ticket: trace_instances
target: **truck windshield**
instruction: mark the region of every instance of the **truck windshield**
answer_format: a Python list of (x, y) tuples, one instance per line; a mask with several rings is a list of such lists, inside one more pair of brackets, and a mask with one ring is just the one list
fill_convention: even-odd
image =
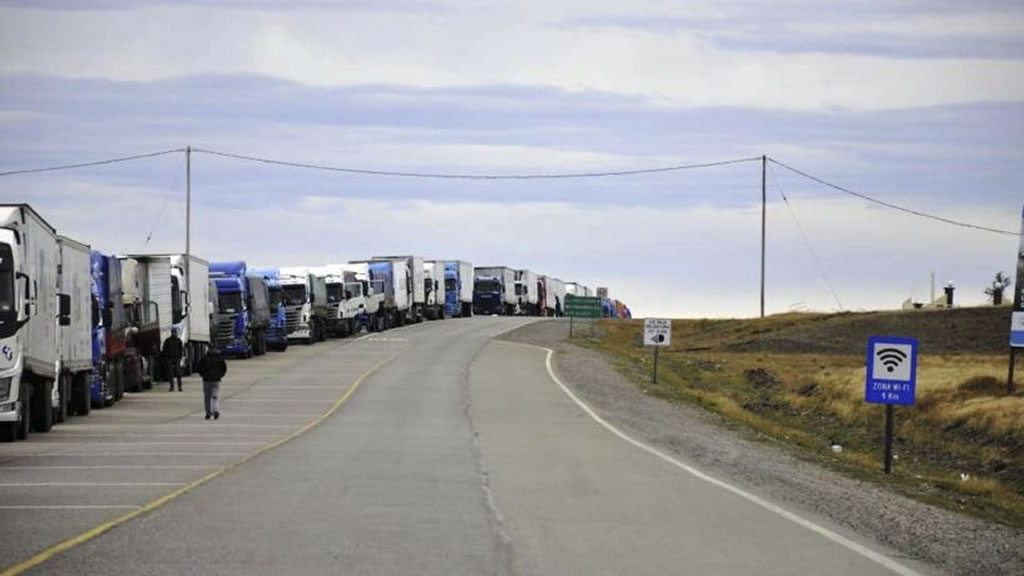
[(306, 296), (306, 289), (304, 285), (299, 284), (297, 285), (282, 286), (282, 301), (285, 306), (296, 306), (305, 304), (307, 299)]
[(327, 284), (327, 299), (328, 303), (334, 303), (341, 302), (344, 298), (344, 285), (340, 283)]
[(276, 287), (270, 287), (268, 291), (269, 293), (269, 306), (272, 310), (276, 310), (282, 303), (282, 291), (280, 287), (274, 286)]
[(474, 287), (474, 291), (480, 293), (496, 293), (501, 291), (501, 285), (496, 281), (477, 281)]
[(445, 288), (446, 292), (453, 293), (456, 291), (456, 280), (451, 278), (445, 280)]
[(15, 311), (14, 296), (14, 278), (13, 253), (10, 244), (0, 244), (0, 320), (6, 321), (6, 317), (10, 315)]
[(526, 292), (526, 288), (525, 286), (521, 284), (517, 284), (515, 287), (515, 291), (516, 295), (520, 296), (525, 294)]
[(344, 285), (346, 291), (350, 292), (350, 298), (357, 298), (362, 297), (362, 284), (358, 282), (349, 282)]
[(229, 314), (241, 312), (242, 308), (242, 300), (241, 293), (236, 292), (232, 293), (221, 293), (218, 298), (219, 308), (221, 312)]

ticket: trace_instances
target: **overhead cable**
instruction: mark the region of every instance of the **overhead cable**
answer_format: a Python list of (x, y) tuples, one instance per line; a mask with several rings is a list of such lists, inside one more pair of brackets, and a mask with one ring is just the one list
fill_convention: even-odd
[(768, 161), (799, 175), (840, 192), (892, 209), (917, 216), (965, 228), (1013, 236), (1020, 236), (1017, 232), (989, 227), (952, 219), (893, 204), (849, 189), (835, 184), (815, 176), (769, 157)]
[(144, 159), (172, 154), (185, 152), (184, 148), (174, 149), (128, 156), (107, 159), (103, 160), (72, 164), (27, 169), (23, 169), (0, 172), (0, 177), (24, 174), (50, 172), (55, 171), (99, 166)]
[(303, 162), (298, 162), (251, 156), (204, 149), (193, 148), (191, 152), (272, 165), (364, 175), (417, 178), (476, 180), (519, 180), (592, 178), (639, 175), (705, 168), (757, 161), (761, 160), (761, 156), (712, 162), (630, 170), (589, 172), (519, 174), (478, 174), (393, 171), (353, 168)]

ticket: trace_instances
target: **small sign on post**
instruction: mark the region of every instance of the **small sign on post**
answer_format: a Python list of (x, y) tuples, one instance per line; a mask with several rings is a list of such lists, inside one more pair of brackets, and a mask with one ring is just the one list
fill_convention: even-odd
[(886, 404), (884, 472), (890, 475), (892, 466), (893, 417), (893, 405), (911, 405), (915, 403), (917, 358), (918, 343), (916, 339), (897, 337), (871, 336), (867, 345), (865, 401), (869, 403)]
[(657, 380), (658, 351), (660, 347), (667, 347), (671, 345), (671, 320), (667, 319), (647, 318), (644, 322), (644, 346), (654, 346), (654, 362), (652, 378), (652, 382), (656, 384)]
[(1016, 278), (1016, 283), (1013, 287), (1014, 292), (1013, 305), (1011, 316), (1011, 325), (1009, 363), (1007, 383), (1007, 394), (1014, 394), (1014, 374), (1016, 349), (1024, 347), (1024, 210), (1022, 216), (1020, 240), (1017, 257)]

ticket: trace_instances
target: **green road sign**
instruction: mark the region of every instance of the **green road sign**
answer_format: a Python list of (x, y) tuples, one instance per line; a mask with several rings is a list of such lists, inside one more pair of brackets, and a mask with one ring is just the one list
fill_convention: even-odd
[(565, 313), (568, 317), (591, 318), (601, 318), (603, 315), (602, 299), (597, 297), (583, 297), (571, 295), (565, 295)]

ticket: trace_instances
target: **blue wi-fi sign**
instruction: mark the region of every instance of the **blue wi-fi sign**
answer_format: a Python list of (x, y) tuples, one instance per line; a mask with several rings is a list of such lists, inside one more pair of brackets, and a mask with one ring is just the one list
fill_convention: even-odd
[(911, 405), (915, 402), (917, 358), (918, 343), (916, 339), (897, 337), (873, 336), (868, 339), (866, 367), (867, 371), (865, 394), (865, 401), (869, 403)]

